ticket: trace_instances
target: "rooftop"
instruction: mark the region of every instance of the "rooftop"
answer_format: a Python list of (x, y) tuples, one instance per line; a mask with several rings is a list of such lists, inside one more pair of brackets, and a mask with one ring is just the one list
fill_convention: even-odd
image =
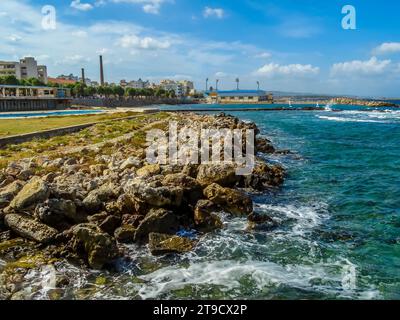
[(211, 93), (216, 93), (220, 96), (229, 97), (233, 96), (234, 97), (239, 96), (237, 97), (243, 96), (241, 97), (250, 96), (265, 96), (269, 94), (266, 91), (262, 90), (237, 90), (223, 91), (217, 90), (219, 91), (206, 91), (205, 94), (208, 95)]

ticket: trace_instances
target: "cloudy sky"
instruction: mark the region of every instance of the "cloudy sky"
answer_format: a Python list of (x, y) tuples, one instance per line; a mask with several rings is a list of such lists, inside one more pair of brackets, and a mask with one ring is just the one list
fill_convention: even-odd
[[(198, 89), (204, 89), (206, 77), (212, 85), (216, 78), (220, 79), (220, 88), (231, 89), (235, 87), (234, 79), (239, 76), (242, 88), (254, 88), (259, 80), (263, 89), (270, 90), (400, 97), (400, 1), (361, 0), (339, 1), (301, 0), (81, 0), (0, 0), (0, 60), (16, 60), (24, 56), (35, 56), (39, 62), (48, 66), (50, 76), (73, 73), (79, 75), (81, 67), (85, 67), (87, 75), (95, 81), (99, 78), (98, 55), (103, 54), (105, 62), (106, 81), (112, 82), (142, 78), (154, 81), (164, 78), (189, 79), (194, 81)], [(356, 9), (356, 30), (343, 30), (342, 25), (342, 7), (351, 3)], [(42, 8), (47, 5), (55, 6), (56, 12), (56, 28), (49, 28), (48, 20), (43, 21)]]

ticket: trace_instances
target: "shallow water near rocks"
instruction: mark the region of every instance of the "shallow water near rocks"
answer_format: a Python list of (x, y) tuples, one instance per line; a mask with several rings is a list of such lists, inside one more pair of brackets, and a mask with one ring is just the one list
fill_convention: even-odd
[[(278, 227), (269, 232), (246, 232), (246, 219), (223, 217), (225, 228), (202, 237), (195, 251), (178, 257), (151, 257), (146, 249), (132, 245), (125, 247), (131, 260), (120, 260), (112, 273), (79, 269), (64, 262), (31, 270), (22, 279), (20, 297), (36, 299), (210, 299), (242, 298), (260, 299), (400, 299), (400, 174), (400, 112), (396, 110), (378, 111), (345, 106), (343, 112), (322, 111), (258, 112), (228, 112), (244, 120), (254, 121), (278, 149), (291, 149), (293, 154), (268, 156), (267, 161), (282, 163), (287, 168), (288, 174), (283, 188), (254, 197), (256, 211), (267, 214), (278, 223)], [(56, 288), (61, 278), (65, 289)], [(0, 269), (4, 267), (0, 260)]]

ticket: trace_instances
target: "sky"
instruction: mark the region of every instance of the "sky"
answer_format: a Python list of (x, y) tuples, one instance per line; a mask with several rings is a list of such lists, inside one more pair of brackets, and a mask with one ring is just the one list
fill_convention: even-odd
[[(219, 78), (219, 89), (236, 89), (235, 79), (240, 78), (240, 89), (256, 89), (258, 80), (263, 90), (354, 95), (376, 97), (400, 97), (400, 1), (356, 0), (213, 0), (0, 0), (0, 60), (17, 60), (25, 56), (34, 56), (40, 64), (48, 65), (48, 75), (71, 74), (80, 75), (81, 67), (85, 68), (87, 76), (93, 80), (99, 80), (98, 55), (103, 54), (106, 81), (118, 83), (122, 79), (128, 80), (145, 79), (155, 82), (165, 78), (193, 80), (198, 91), (205, 89), (207, 77), (211, 86)], [(349, 12), (341, 13), (344, 5), (351, 5), (355, 11), (354, 19), (345, 21), (355, 22), (355, 29), (343, 29), (342, 21)], [(48, 5), (55, 8), (55, 25), (49, 14)]]

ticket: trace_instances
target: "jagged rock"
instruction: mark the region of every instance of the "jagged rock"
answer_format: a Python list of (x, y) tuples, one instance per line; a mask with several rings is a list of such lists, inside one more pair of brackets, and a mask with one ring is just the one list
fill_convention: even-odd
[(104, 164), (97, 164), (95, 165), (91, 165), (89, 168), (90, 174), (93, 176), (99, 176), (103, 174), (104, 170), (108, 169), (106, 168), (108, 167)]
[(102, 209), (104, 205), (105, 202), (112, 198), (113, 198), (117, 197), (119, 192), (119, 188), (113, 184), (105, 184), (101, 186), (101, 187), (90, 192), (87, 197), (83, 200), (83, 204), (84, 208), (89, 212), (87, 213), (94, 213)]
[(200, 164), (198, 171), (197, 180), (201, 185), (206, 186), (215, 183), (225, 187), (232, 187), (238, 182), (240, 177), (236, 175), (235, 168), (234, 164)]
[(111, 235), (112, 235), (117, 228), (121, 225), (121, 218), (117, 216), (113, 215), (109, 216), (107, 216), (99, 225), (100, 228), (104, 231)]
[(10, 240), (12, 237), (11, 231), (10, 230), (6, 231), (0, 232), (0, 243), (2, 243), (2, 242)]
[(120, 166), (120, 170), (130, 169), (131, 168), (135, 167), (135, 168), (140, 166), (141, 165), (141, 161), (138, 159), (134, 157), (128, 157)]
[(257, 163), (251, 175), (245, 176), (243, 178), (244, 185), (243, 186), (247, 188), (251, 188), (257, 190), (263, 190), (270, 187), (274, 187), (282, 185), (284, 181), (284, 170), (281, 166), (277, 165), (269, 165), (265, 163)]
[(194, 178), (196, 178), (198, 174), (198, 171), (199, 165), (195, 164), (186, 164), (183, 168), (181, 172), (181, 173), (191, 177)]
[(22, 181), (16, 181), (12, 182), (5, 187), (0, 190), (0, 208), (2, 208), (8, 205), (16, 194), (23, 188), (24, 184)]
[(160, 165), (156, 164), (150, 164), (152, 165), (147, 165), (137, 170), (136, 174), (140, 177), (144, 177), (143, 178), (152, 176), (160, 174), (161, 170)]
[(184, 196), (189, 202), (194, 203), (202, 197), (202, 187), (199, 182), (195, 179), (184, 174), (180, 173), (170, 174), (166, 175), (162, 181), (163, 185), (170, 186), (178, 186), (182, 188), (184, 192)]
[(154, 255), (160, 255), (172, 253), (183, 253), (191, 251), (195, 245), (194, 241), (187, 238), (177, 236), (173, 236), (165, 234), (155, 233), (149, 233), (149, 246), (150, 252)]
[(260, 231), (270, 231), (277, 227), (277, 223), (271, 218), (268, 216), (264, 214), (253, 213), (248, 216), (248, 223), (247, 230)]
[(136, 230), (132, 225), (124, 224), (122, 226), (116, 229), (114, 233), (114, 237), (120, 242), (132, 242), (134, 239), (135, 234)]
[(257, 137), (259, 138), (256, 138), (255, 146), (257, 152), (268, 153), (274, 153), (275, 151), (275, 149), (272, 144), (271, 141), (267, 140), (268, 139)]
[(138, 227), (135, 233), (135, 240), (140, 242), (148, 239), (148, 234), (152, 232), (169, 234), (174, 233), (178, 230), (179, 224), (178, 220), (175, 214), (171, 211), (163, 209), (152, 209), (141, 222)]
[(183, 188), (176, 186), (169, 186), (153, 187), (148, 183), (141, 179), (134, 179), (126, 189), (127, 193), (133, 198), (146, 203), (152, 206), (160, 207), (169, 206), (178, 207), (181, 205), (183, 196)]
[(44, 201), (49, 197), (50, 191), (47, 183), (43, 181), (39, 177), (35, 177), (30, 180), (14, 198), (10, 204), (10, 207), (16, 211), (26, 209), (40, 202)]
[(74, 237), (75, 242), (74, 247), (80, 247), (84, 249), (89, 266), (94, 269), (101, 269), (108, 263), (109, 263), (117, 257), (119, 253), (117, 246), (115, 242), (110, 236), (95, 225), (91, 224), (80, 224), (73, 227), (71, 231)]
[(250, 197), (243, 193), (237, 190), (222, 187), (216, 183), (210, 185), (204, 190), (204, 194), (209, 200), (223, 208), (223, 210), (236, 215), (246, 215), (250, 214), (253, 210), (253, 203)]
[(23, 214), (16, 213), (6, 215), (4, 219), (6, 225), (14, 232), (24, 238), (30, 239), (42, 243), (47, 243), (54, 239), (59, 231), (51, 227), (39, 222), (35, 220), (30, 216)]
[(24, 169), (26, 170), (21, 170), (17, 176), (17, 180), (18, 179), (25, 181), (26, 181), (34, 175), (34, 171), (31, 169)]
[(53, 227), (58, 228), (56, 229), (67, 227), (68, 225), (65, 220), (67, 219), (73, 222), (78, 223), (84, 222), (86, 217), (77, 214), (76, 206), (74, 202), (70, 200), (60, 199), (50, 199), (45, 202), (37, 206), (35, 210), (35, 217), (44, 223)]
[(207, 232), (224, 227), (221, 219), (214, 213), (221, 210), (217, 205), (212, 202), (208, 200), (199, 200), (196, 205), (194, 212), (194, 220), (197, 227), (201, 230)]

